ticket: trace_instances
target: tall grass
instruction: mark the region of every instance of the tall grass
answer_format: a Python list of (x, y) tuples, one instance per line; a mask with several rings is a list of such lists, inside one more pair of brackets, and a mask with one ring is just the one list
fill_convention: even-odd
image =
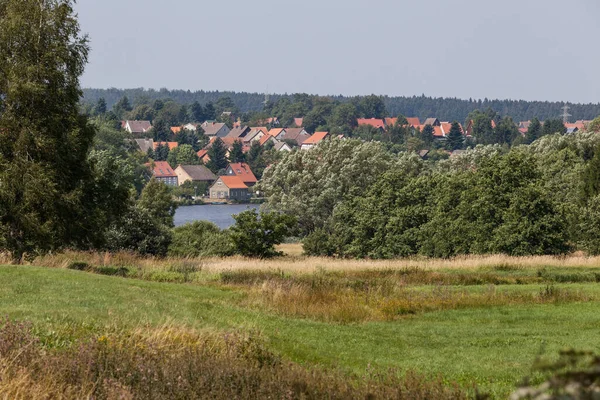
[(310, 370), (282, 360), (267, 350), (259, 337), (237, 333), (219, 334), (207, 332), (201, 333), (169, 327), (153, 331), (142, 330), (116, 333), (92, 338), (62, 350), (45, 349), (33, 334), (30, 326), (2, 320), (0, 331), (0, 397), (8, 399), (201, 399), (243, 399), (252, 398), (311, 399), (323, 398), (332, 399), (362, 398), (369, 399), (467, 399), (467, 393), (456, 385), (410, 373), (401, 376), (397, 373), (371, 374), (361, 378), (344, 376), (332, 370)]

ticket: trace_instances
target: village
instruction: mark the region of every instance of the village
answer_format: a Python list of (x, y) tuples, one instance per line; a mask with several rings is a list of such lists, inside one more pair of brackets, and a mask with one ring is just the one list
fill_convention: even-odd
[[(207, 141), (206, 146), (197, 151), (198, 162), (190, 165), (184, 164), (173, 165), (166, 161), (153, 160), (148, 164), (155, 179), (171, 187), (178, 187), (187, 183), (203, 184), (206, 189), (203, 193), (194, 193), (194, 199), (202, 199), (214, 204), (222, 204), (228, 202), (246, 202), (261, 195), (253, 189), (258, 179), (247, 162), (231, 162), (222, 171), (212, 171), (206, 166), (210, 161), (209, 151), (215, 140), (220, 140), (226, 149), (226, 157), (230, 160), (230, 153), (236, 144), (241, 147), (243, 153), (248, 153), (253, 145), (271, 149), (277, 152), (307, 151), (327, 139), (345, 140), (345, 135), (331, 135), (326, 131), (318, 131), (311, 134), (303, 128), (303, 118), (295, 118), (292, 127), (281, 127), (278, 118), (269, 118), (261, 122), (266, 126), (249, 127), (238, 120), (231, 123), (232, 129), (225, 122), (207, 121), (200, 123), (190, 123), (170, 128), (172, 141), (154, 141), (153, 136), (153, 127), (151, 121), (125, 120), (121, 122), (122, 129), (133, 137), (138, 150), (145, 154), (153, 154), (162, 148), (172, 151), (178, 147), (177, 136), (185, 132), (196, 132), (201, 131)], [(405, 127), (415, 136), (428, 129), (439, 144), (445, 142), (451, 133), (453, 123), (429, 117), (422, 123), (418, 117), (405, 117), (403, 122)], [(398, 125), (398, 118), (357, 118), (356, 127), (365, 127), (383, 133)], [(585, 129), (592, 121), (580, 120), (573, 123), (564, 123), (565, 133), (571, 134)], [(465, 127), (457, 122), (463, 141), (472, 140), (474, 132), (474, 121), (470, 119)], [(524, 137), (531, 125), (532, 121), (521, 121), (517, 126), (519, 133)], [(463, 149), (445, 150), (446, 155), (450, 157), (461, 154)], [(416, 152), (420, 157), (426, 159), (430, 153), (430, 149), (423, 149)], [(491, 129), (496, 128), (496, 123), (491, 119)]]

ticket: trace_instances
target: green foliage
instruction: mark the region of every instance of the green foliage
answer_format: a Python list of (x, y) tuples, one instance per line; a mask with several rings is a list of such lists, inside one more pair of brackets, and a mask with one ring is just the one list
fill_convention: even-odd
[(227, 168), (228, 162), (226, 155), (227, 153), (227, 148), (221, 138), (217, 137), (212, 143), (208, 151), (208, 155), (210, 159), (206, 166), (215, 174), (224, 169)]
[(283, 242), (286, 237), (292, 236), (297, 226), (297, 218), (291, 215), (283, 214), (276, 212), (261, 212), (260, 215), (253, 209), (234, 215), (235, 225), (230, 228), (230, 237), (234, 244), (237, 253), (247, 257), (269, 258), (282, 254), (276, 251), (274, 246)]
[(355, 140), (328, 140), (309, 151), (299, 151), (289, 154), (282, 160), (265, 171), (258, 188), (267, 197), (269, 209), (280, 211), (298, 217), (301, 230), (304, 235), (324, 226), (333, 213), (335, 206), (344, 200), (364, 194), (370, 184), (393, 165), (393, 157), (380, 143), (365, 143)]
[(525, 137), (525, 143), (528, 144), (532, 143), (536, 140), (542, 136), (542, 126), (540, 122), (537, 118), (535, 118), (531, 120), (531, 121), (526, 134)]
[(229, 155), (229, 162), (232, 163), (245, 162), (246, 160), (246, 155), (243, 151), (243, 145), (241, 141), (239, 140), (235, 140), (230, 150)]
[(544, 122), (542, 129), (542, 135), (548, 135), (557, 133), (562, 134), (566, 133), (566, 128), (562, 120), (558, 119), (549, 119)]
[(173, 238), (169, 250), (169, 255), (176, 257), (215, 257), (229, 256), (234, 254), (234, 245), (228, 234), (222, 231), (215, 225), (206, 221), (197, 221), (173, 229)]
[(0, 100), (0, 249), (11, 252), (17, 260), (26, 253), (31, 254), (59, 249), (64, 247), (89, 248), (102, 242), (105, 222), (122, 214), (120, 202), (123, 194), (121, 182), (111, 185), (108, 169), (100, 167), (109, 163), (102, 154), (89, 158), (94, 142), (95, 129), (79, 111), (80, 88), (79, 79), (84, 70), (89, 50), (87, 37), (81, 35), (71, 1), (12, 0), (0, 2)]
[(187, 144), (183, 144), (175, 148), (169, 152), (167, 159), (172, 168), (176, 168), (179, 165), (196, 165), (200, 164), (200, 160), (196, 152), (191, 145)]
[(453, 150), (462, 149), (464, 146), (464, 137), (462, 131), (458, 122), (453, 122), (449, 133), (446, 139), (446, 148), (449, 150)]
[(588, 131), (597, 133), (600, 132), (600, 116), (596, 116), (598, 117), (594, 118), (587, 128)]
[(137, 204), (137, 206), (148, 211), (150, 216), (158, 221), (168, 227), (174, 227), (173, 219), (177, 206), (173, 199), (173, 197), (168, 186), (152, 178), (143, 190)]

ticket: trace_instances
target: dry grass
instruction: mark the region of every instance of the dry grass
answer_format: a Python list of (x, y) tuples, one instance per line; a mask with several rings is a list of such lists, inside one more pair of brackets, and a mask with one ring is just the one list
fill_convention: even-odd
[[(264, 271), (282, 271), (288, 273), (301, 273), (308, 274), (323, 271), (353, 271), (419, 269), (424, 270), (475, 270), (487, 267), (491, 268), (500, 267), (508, 269), (532, 269), (548, 267), (565, 268), (575, 267), (600, 269), (600, 257), (589, 257), (579, 253), (563, 257), (547, 256), (512, 257), (504, 255), (464, 256), (449, 259), (414, 258), (390, 260), (364, 260), (298, 256), (300, 244), (284, 244), (280, 250), (292, 255), (268, 260), (261, 260), (238, 257), (195, 259), (142, 257), (128, 253), (67, 252), (39, 257), (28, 264), (58, 268), (67, 268), (72, 262), (82, 262), (98, 266), (135, 267), (147, 270), (163, 270), (175, 264), (187, 264), (208, 273), (219, 273), (225, 271), (259, 270)], [(9, 258), (0, 259), (0, 263), (7, 264), (12, 263)]]
[(332, 370), (310, 370), (281, 360), (266, 349), (259, 337), (237, 333), (220, 334), (207, 332), (200, 333), (171, 327), (155, 330), (142, 329), (132, 332), (117, 332), (92, 338), (62, 350), (45, 349), (33, 335), (30, 326), (9, 321), (0, 321), (0, 399), (184, 399), (199, 398), (214, 399), (261, 398), (306, 399), (326, 398), (331, 399), (359, 398), (378, 399), (392, 398), (403, 399), (467, 399), (467, 393), (456, 385), (444, 383), (441, 379), (431, 379), (411, 373), (401, 376), (396, 372), (367, 375), (361, 378), (344, 376)]

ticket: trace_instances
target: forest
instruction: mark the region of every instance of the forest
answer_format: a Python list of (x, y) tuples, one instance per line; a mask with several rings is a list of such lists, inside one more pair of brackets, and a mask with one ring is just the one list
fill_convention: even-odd
[[(381, 96), (387, 110), (388, 116), (395, 116), (399, 114), (409, 117), (418, 117), (422, 120), (429, 117), (435, 117), (445, 121), (464, 121), (469, 113), (477, 109), (482, 110), (490, 108), (497, 111), (501, 116), (510, 116), (516, 121), (526, 121), (536, 117), (541, 120), (557, 118), (562, 115), (563, 102), (485, 99), (436, 98), (423, 95), (416, 96)], [(202, 105), (209, 103), (215, 103), (221, 98), (227, 97), (231, 99), (239, 111), (243, 113), (259, 112), (263, 110), (265, 99), (265, 94), (224, 91), (212, 91), (168, 90), (163, 88), (159, 90), (138, 88), (132, 89), (99, 89), (88, 88), (83, 89), (84, 97), (84, 103), (95, 104), (100, 98), (104, 98), (109, 108), (125, 96), (135, 103), (151, 102), (158, 99), (162, 100), (171, 99), (180, 104), (190, 105), (196, 102)], [(575, 104), (569, 103), (572, 120), (591, 120), (600, 114), (600, 104)], [(339, 95), (323, 96), (299, 94), (314, 99), (318, 97), (326, 97), (335, 102), (346, 103), (366, 96), (343, 96)], [(292, 94), (269, 94), (270, 102), (275, 103), (281, 99), (293, 100), (296, 95)], [(302, 117), (305, 115), (295, 115), (295, 117)]]

